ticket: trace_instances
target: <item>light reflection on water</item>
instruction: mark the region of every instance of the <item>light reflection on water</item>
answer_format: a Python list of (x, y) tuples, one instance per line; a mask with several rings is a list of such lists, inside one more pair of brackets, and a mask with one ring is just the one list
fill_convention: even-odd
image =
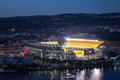
[[(56, 70), (46, 71), (36, 71), (25, 73), (0, 73), (0, 80), (120, 80), (120, 67), (116, 68), (116, 67), (112, 68), (98, 68), (88, 69), (84, 69), (68, 70), (64, 70), (60, 71)], [(67, 73), (68, 74), (71, 73), (71, 75), (75, 75), (74, 76), (73, 78), (65, 79)]]
[(103, 69), (97, 68), (99, 69), (95, 68), (91, 70), (89, 69), (85, 69), (79, 72), (76, 72), (76, 80), (101, 80), (102, 78), (102, 73), (103, 75), (102, 70)]
[(83, 70), (79, 72), (76, 72), (76, 80), (84, 80), (85, 76), (85, 70)]
[(102, 79), (103, 71), (102, 70), (104, 69), (99, 69), (93, 68), (95, 69), (91, 70), (91, 76), (90, 80), (101, 80)]

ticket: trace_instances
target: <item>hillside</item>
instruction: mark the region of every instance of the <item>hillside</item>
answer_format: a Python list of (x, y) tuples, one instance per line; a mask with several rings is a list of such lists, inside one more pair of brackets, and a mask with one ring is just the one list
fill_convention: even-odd
[[(119, 38), (120, 32), (120, 13), (116, 13), (100, 14), (86, 14), (80, 13), (82, 14), (64, 14), (48, 16), (46, 15), (42, 16), (34, 16), (18, 17), (0, 18), (0, 33), (3, 34), (23, 33), (35, 34), (41, 36), (42, 38), (45, 37), (53, 36), (57, 37), (61, 36), (65, 37), (63, 36), (81, 37), (86, 37), (84, 38), (91, 36), (94, 38), (96, 38), (108, 40), (120, 40)], [(90, 34), (92, 35), (89, 35)], [(112, 37), (114, 38), (111, 38)]]

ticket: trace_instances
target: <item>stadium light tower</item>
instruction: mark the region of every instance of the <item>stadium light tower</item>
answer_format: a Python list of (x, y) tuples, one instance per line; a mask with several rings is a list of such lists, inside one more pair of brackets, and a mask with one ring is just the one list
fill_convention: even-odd
[(89, 41), (98, 42), (100, 40), (94, 40), (88, 39), (84, 39), (72, 38), (66, 38), (67, 41)]

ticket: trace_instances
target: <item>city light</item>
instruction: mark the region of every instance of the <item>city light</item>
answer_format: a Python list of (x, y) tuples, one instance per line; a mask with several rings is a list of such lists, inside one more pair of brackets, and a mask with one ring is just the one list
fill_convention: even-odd
[(71, 38), (66, 38), (67, 41), (71, 41), (69, 40), (74, 41), (74, 40), (77, 41), (89, 41), (98, 42), (100, 40), (93, 40), (87, 39), (83, 39)]

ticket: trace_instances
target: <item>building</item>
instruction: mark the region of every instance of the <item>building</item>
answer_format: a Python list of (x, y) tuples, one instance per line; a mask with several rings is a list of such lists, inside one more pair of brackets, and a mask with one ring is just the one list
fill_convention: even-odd
[(66, 38), (66, 40), (63, 45), (60, 45), (57, 41), (53, 41), (37, 42), (30, 42), (28, 45), (31, 54), (35, 54), (35, 55), (40, 57), (41, 58), (50, 58), (65, 59), (78, 59), (82, 58), (86, 59), (89, 55), (89, 58), (94, 58), (100, 56), (102, 56), (102, 49), (99, 47), (105, 42), (100, 40), (96, 40), (80, 39), (76, 39)]
[[(32, 42), (28, 44), (27, 43), (27, 47), (29, 47), (30, 54), (32, 54), (41, 58), (58, 58), (56, 59), (61, 58), (62, 58), (62, 54), (64, 53), (63, 49), (59, 44), (57, 41), (46, 41), (42, 42)], [(34, 43), (34, 44), (33, 45), (33, 43)]]
[(103, 50), (99, 48), (104, 42), (104, 41), (97, 40), (83, 39), (76, 39), (66, 38), (66, 42), (64, 43), (62, 47), (63, 47), (64, 51), (65, 53), (66, 51), (66, 53), (71, 51), (73, 54), (74, 52), (74, 54), (76, 57), (77, 58), (85, 57), (87, 55), (88, 56), (89, 55), (94, 55), (90, 57), (93, 57), (94, 56), (94, 59), (96, 54), (96, 56), (100, 56), (101, 55), (102, 57), (102, 53), (99, 52)]

